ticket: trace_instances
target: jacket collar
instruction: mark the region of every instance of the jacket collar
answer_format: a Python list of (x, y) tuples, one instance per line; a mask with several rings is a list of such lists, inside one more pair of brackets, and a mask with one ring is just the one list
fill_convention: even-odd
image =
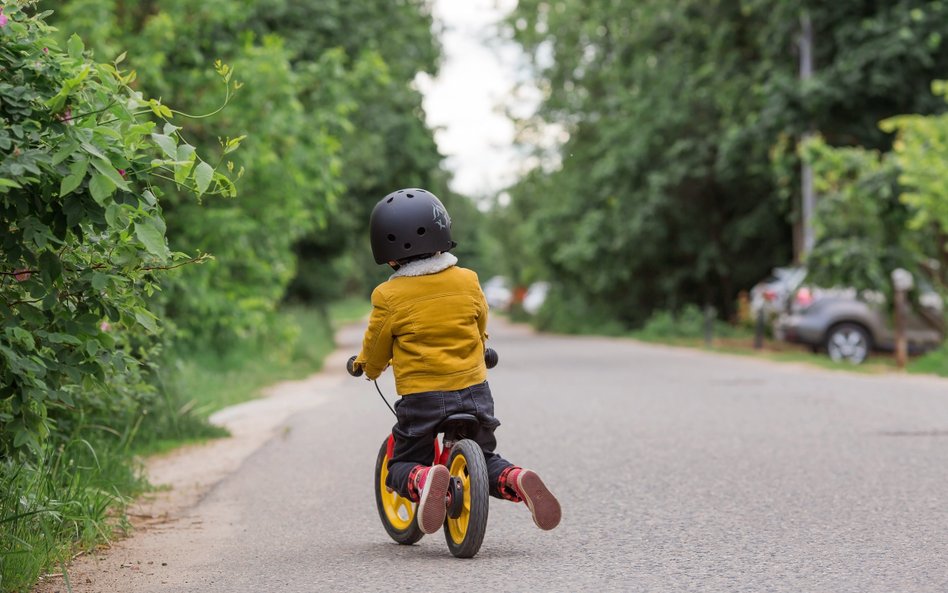
[(442, 271), (457, 264), (458, 260), (457, 257), (450, 253), (441, 253), (428, 258), (411, 262), (402, 266), (390, 276), (390, 280), (399, 277), (408, 277), (428, 275), (437, 273)]

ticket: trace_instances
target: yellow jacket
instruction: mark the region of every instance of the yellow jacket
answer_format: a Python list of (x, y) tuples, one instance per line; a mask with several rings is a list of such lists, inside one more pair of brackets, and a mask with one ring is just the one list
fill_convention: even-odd
[(405, 265), (388, 280), (377, 287), (372, 294), (372, 311), (361, 351), (356, 360), (363, 368), (368, 379), (376, 379), (391, 362), (394, 370), (397, 392), (401, 395), (430, 391), (448, 391), (457, 390), (485, 381), (487, 373), (484, 358), (488, 307), (475, 272), (455, 266), (457, 259), (450, 252)]

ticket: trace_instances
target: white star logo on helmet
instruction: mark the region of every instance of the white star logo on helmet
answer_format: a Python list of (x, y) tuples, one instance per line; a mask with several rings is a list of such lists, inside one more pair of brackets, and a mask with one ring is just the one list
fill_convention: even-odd
[(446, 212), (435, 204), (433, 207), (433, 221), (438, 225), (439, 229), (443, 230), (446, 229), (450, 221), (447, 218)]

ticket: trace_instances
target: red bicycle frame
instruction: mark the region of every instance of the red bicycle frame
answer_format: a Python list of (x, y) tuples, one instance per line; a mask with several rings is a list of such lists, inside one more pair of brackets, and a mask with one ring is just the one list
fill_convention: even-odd
[[(433, 464), (447, 465), (448, 460), (450, 453), (450, 447), (446, 447), (442, 450), (440, 440), (436, 437), (434, 440), (434, 453)], [(389, 460), (393, 458), (395, 441), (394, 434), (390, 434), (387, 442), (386, 455)]]

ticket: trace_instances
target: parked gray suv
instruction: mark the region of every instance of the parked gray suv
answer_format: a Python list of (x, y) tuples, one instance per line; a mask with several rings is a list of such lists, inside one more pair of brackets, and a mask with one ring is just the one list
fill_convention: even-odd
[[(787, 341), (809, 345), (815, 352), (824, 349), (833, 360), (858, 364), (863, 362), (872, 350), (894, 351), (895, 339), (890, 310), (882, 293), (868, 291), (858, 294), (853, 289), (825, 290), (803, 287), (798, 292), (793, 311), (780, 317), (776, 326), (776, 334)], [(922, 287), (918, 302), (913, 304), (907, 320), (906, 330), (910, 353), (919, 353), (939, 347), (945, 336), (944, 302), (941, 296), (930, 288)]]

